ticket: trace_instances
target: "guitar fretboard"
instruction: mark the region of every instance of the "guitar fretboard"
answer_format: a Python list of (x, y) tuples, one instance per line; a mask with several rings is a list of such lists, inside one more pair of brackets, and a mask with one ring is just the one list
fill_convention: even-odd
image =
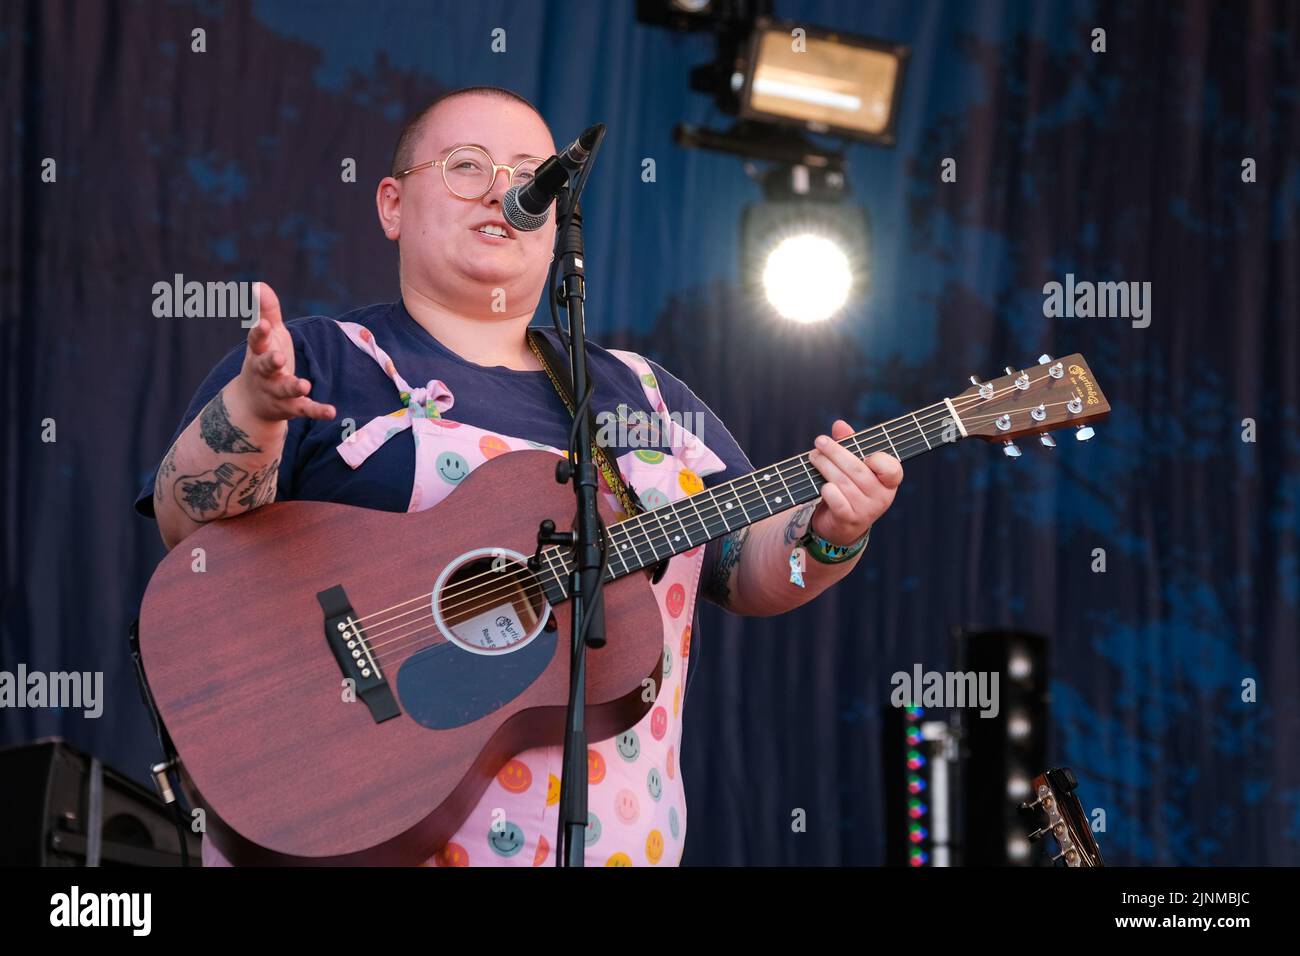
[[(665, 559), (819, 497), (825, 479), (804, 453), (607, 527), (607, 581), (659, 564)], [(838, 442), (862, 459), (877, 451), (887, 452), (903, 462), (959, 437), (945, 403), (941, 402), (843, 438)], [(551, 546), (541, 550), (538, 576), (552, 605), (568, 599), (568, 579), (573, 569), (572, 554), (567, 547)]]

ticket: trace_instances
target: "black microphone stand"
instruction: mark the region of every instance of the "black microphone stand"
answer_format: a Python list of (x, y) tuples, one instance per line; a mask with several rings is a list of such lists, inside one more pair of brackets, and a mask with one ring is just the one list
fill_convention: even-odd
[(559, 806), (559, 831), (556, 866), (584, 866), (588, 812), (588, 766), (585, 709), (586, 648), (605, 646), (604, 600), (600, 586), (603, 528), (597, 508), (599, 478), (592, 451), (591, 417), (582, 401), (588, 387), (584, 308), (586, 291), (580, 193), (590, 169), (590, 162), (577, 183), (561, 192), (556, 201), (557, 224), (556, 259), (560, 288), (548, 287), (548, 295), (555, 295), (568, 314), (570, 363), (575, 411), (576, 446), (572, 460), (558, 462), (556, 477), (561, 484), (572, 480), (577, 503), (576, 531), (556, 532), (552, 521), (543, 522), (538, 538), (539, 543), (570, 545), (576, 558), (570, 578), (571, 612), (570, 689), (566, 719)]

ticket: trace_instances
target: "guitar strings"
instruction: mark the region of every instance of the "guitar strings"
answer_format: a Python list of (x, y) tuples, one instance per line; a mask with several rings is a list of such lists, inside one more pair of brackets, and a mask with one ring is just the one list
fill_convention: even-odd
[[(642, 559), (641, 546), (651, 542), (650, 532), (652, 528), (648, 522), (638, 520), (648, 515), (657, 515), (657, 509), (632, 519), (617, 523), (609, 528), (609, 543), (619, 544), (614, 539), (614, 532), (621, 532), (628, 538), (623, 544), (631, 544), (638, 560)], [(785, 485), (785, 478), (790, 474), (815, 481), (819, 473), (809, 472), (808, 464), (805, 460), (806, 453), (802, 453), (762, 470), (769, 474), (774, 472)], [(699, 524), (699, 530), (709, 531), (707, 521), (723, 516), (723, 512), (716, 498), (717, 487), (710, 496), (701, 496), (710, 499), (703, 503), (705, 508), (713, 507), (715, 513), (708, 515), (701, 514), (700, 504), (693, 501), (696, 495), (688, 496), (674, 503), (674, 509), (684, 501), (691, 501), (695, 515), (692, 519), (688, 514), (687, 519), (693, 524)], [(363, 618), (356, 619), (356, 623), (372, 628), (382, 626), (414, 612), (414, 610), (378, 621), (372, 619), (387, 612), (424, 599), (430, 595), (426, 593), (372, 613)], [(767, 492), (760, 488), (755, 484), (755, 490), (749, 490), (735, 494), (733, 504), (738, 502), (746, 513), (749, 505), (761, 498), (767, 498)], [(472, 589), (466, 590), (463, 585), (486, 577), (500, 582), (504, 578), (499, 571), (485, 572), (455, 583), (459, 594), (472, 593)], [(853, 451), (860, 456), (863, 450), (862, 441), (869, 437), (862, 432), (854, 436), (850, 436), (858, 447)], [(900, 436), (897, 442), (908, 444), (909, 450), (920, 447), (915, 435), (905, 437)], [(923, 427), (919, 427), (919, 420), (916, 429), (922, 440), (928, 447), (932, 447)], [(925, 416), (926, 424), (932, 424), (943, 418), (942, 411), (934, 415)], [(658, 525), (657, 531), (665, 531), (664, 516), (659, 516), (655, 519)], [(689, 541), (690, 535), (681, 517), (677, 516), (678, 523), (687, 535)], [(896, 448), (896, 443), (886, 433), (886, 440), (890, 446)], [(788, 462), (795, 462), (797, 466), (792, 472), (786, 468)], [(885, 446), (881, 445), (877, 447), (872, 447), (866, 454), (879, 450), (883, 451)], [(977, 398), (968, 402), (965, 407), (983, 400)], [(548, 562), (547, 570), (554, 573), (554, 568)], [(1001, 417), (987, 413), (986, 415), (973, 417)], [(658, 557), (651, 543), (651, 555)], [(634, 536), (639, 533), (643, 540), (637, 541)], [(942, 402), (921, 411), (923, 412), (942, 404)], [(627, 525), (636, 525), (635, 530), (627, 529)], [(901, 417), (884, 424), (902, 421)], [(743, 477), (754, 477), (761, 472), (755, 472), (751, 475)], [(559, 549), (542, 549), (546, 552)], [(1007, 391), (1016, 387), (1011, 385)], [(849, 441), (846, 437), (841, 443)], [(615, 555), (622, 557), (616, 550)], [(802, 475), (796, 474), (802, 469)], [(874, 440), (879, 441), (878, 437)]]
[[(414, 599), (422, 602), (419, 608), (407, 613), (424, 612), (422, 617), (409, 620), (381, 634), (410, 627), (415, 627), (379, 644), (370, 644), (371, 655), (377, 666), (384, 668), (396, 663), (398, 657), (404, 659), (411, 654), (447, 641), (446, 637), (438, 627), (430, 628), (425, 623), (434, 619), (430, 604), (424, 600), (431, 596), (432, 592)], [(537, 583), (522, 587), (508, 586), (500, 590), (508, 594), (515, 594), (521, 590), (530, 595), (545, 590)], [(925, 442), (915, 439), (908, 443), (902, 443), (902, 447), (910, 450), (924, 446)], [(537, 580), (531, 572), (527, 575), (513, 574), (515, 580)], [(308, 672), (299, 683), (308, 685), (316, 679)], [(372, 641), (378, 635), (366, 634), (367, 641)], [(317, 657), (316, 664), (323, 665), (326, 659)]]
[[(408, 652), (413, 653), (425, 646), (432, 646), (445, 641), (445, 637), (440, 630), (431, 631), (422, 626), (426, 620), (432, 619), (435, 615), (430, 611), (426, 611), (423, 617), (418, 619), (407, 621), (397, 627), (402, 628), (416, 626), (416, 630), (411, 630), (391, 639), (382, 646), (390, 647), (383, 656), (388, 660), (383, 662), (387, 667), (387, 662), (393, 660), (394, 655)], [(899, 440), (908, 453), (914, 450), (919, 450), (923, 444), (928, 447), (932, 447), (925, 437), (923, 430), (919, 430), (920, 438), (913, 437), (905, 441)], [(525, 581), (530, 580), (534, 582), (533, 588), (524, 588), (525, 593), (534, 592), (538, 590), (544, 590), (533, 573), (530, 571), (522, 577)], [(802, 459), (806, 453), (802, 453), (775, 465), (770, 468), (784, 467), (788, 462)], [(973, 397), (959, 406), (964, 409), (968, 408), (980, 401), (985, 401), (989, 399), (981, 399)], [(973, 421), (978, 418), (998, 418), (1002, 416), (989, 413), (981, 415), (971, 416), (969, 420)], [(853, 436), (849, 436), (855, 444), (861, 446), (861, 439), (866, 436), (862, 433), (858, 433)], [(415, 601), (422, 601), (431, 596), (432, 592), (413, 599)], [(903, 419), (901, 417), (884, 423), (884, 426)], [(866, 453), (869, 454), (876, 450), (882, 450), (884, 446), (879, 446)], [(1051, 407), (1069, 403), (1067, 402), (1051, 403)], [(430, 642), (425, 640), (431, 633), (434, 641)], [(377, 663), (381, 662), (380, 655), (376, 653), (375, 658)], [(402, 647), (392, 647), (392, 645), (402, 641)], [(429, 605), (422, 605), (418, 610), (429, 609)], [(935, 420), (933, 416), (927, 416), (926, 420), (931, 422)], [(517, 591), (519, 588), (509, 587), (506, 591)], [(415, 612), (411, 611), (396, 617), (402, 617)], [(1004, 392), (1009, 391), (1016, 386), (1009, 386)], [(862, 450), (860, 446), (856, 452), (860, 455)], [(513, 576), (517, 579), (521, 576), (517, 573)], [(884, 432), (883, 426), (877, 426)], [(702, 525), (707, 531), (707, 525)], [(969, 419), (963, 419), (964, 423)], [(846, 438), (842, 442), (850, 440)], [(495, 577), (500, 578), (498, 573)], [(403, 606), (399, 604), (394, 607)], [(396, 619), (391, 617), (390, 621)], [(413, 643), (406, 643), (413, 640)], [(904, 417), (914, 417), (910, 415)], [(403, 603), (412, 603), (408, 601)], [(936, 406), (928, 406), (931, 408)]]
[[(888, 434), (888, 426), (911, 417), (914, 421), (907, 424), (909, 428), (915, 428), (924, 439), (925, 431), (916, 413), (911, 413), (907, 415), (898, 417), (848, 437), (853, 439), (855, 444), (860, 446), (862, 439), (867, 437), (864, 432), (878, 430), (884, 433), (892, 448), (893, 443)], [(429, 596), (428, 592), (381, 610), (373, 612), (365, 617), (356, 619), (355, 623), (361, 624), (371, 627), (377, 627), (404, 615), (398, 615), (394, 618), (371, 622), (373, 618), (388, 612), (423, 599)], [(932, 424), (943, 417), (943, 413), (946, 409), (946, 403), (940, 402), (919, 410), (927, 424)], [(987, 401), (1006, 393), (1015, 390), (1017, 386), (1011, 385), (985, 399), (977, 395), (971, 396), (962, 403), (960, 407), (964, 409), (971, 407), (982, 401)], [(802, 459), (808, 453), (801, 453), (770, 466), (766, 470), (770, 471), (775, 470), (784, 478), (785, 467), (787, 463), (796, 461), (802, 464)], [(637, 524), (640, 531), (641, 518), (654, 513), (654, 510), (616, 524), (609, 530), (622, 529), (623, 525)], [(473, 578), (469, 578), (457, 583), (462, 585), (477, 578), (489, 576), (489, 572), (483, 572)], [(900, 441), (914, 441), (914, 436), (906, 436), (906, 438), (900, 438)], [(743, 502), (747, 500), (751, 502), (756, 498), (740, 499), (738, 494), (737, 498)], [(650, 539), (648, 532), (643, 533), (647, 543)], [(500, 578), (499, 572), (490, 572), (494, 577)], [(932, 408), (938, 410), (933, 414), (927, 414)], [(624, 530), (624, 534), (632, 534), (632, 531)], [(846, 438), (840, 442), (842, 444), (850, 439)], [(708, 502), (716, 507), (716, 501)], [(872, 451), (883, 450), (883, 446)], [(660, 517), (659, 522), (662, 529), (662, 521)], [(854, 452), (861, 452), (860, 447)], [(747, 496), (753, 492), (745, 492)], [(712, 489), (715, 493), (718, 489)], [(639, 555), (639, 544), (638, 546), (638, 557)], [(553, 549), (542, 549), (546, 551)], [(680, 504), (680, 501), (673, 504)], [(736, 481), (742, 480), (738, 478)], [(688, 499), (680, 499), (683, 501)]]
[[(393, 628), (367, 636), (372, 640), (376, 637), (414, 626), (416, 630), (408, 630), (384, 642), (372, 645), (371, 649), (377, 661), (383, 662), (384, 657), (391, 661), (393, 654), (414, 650), (420, 647), (422, 639), (432, 633), (424, 626), (425, 622), (434, 618), (433, 612), (429, 610), (419, 618), (405, 621)], [(500, 600), (497, 595), (517, 596), (521, 594), (531, 597), (545, 590), (540, 584), (520, 585), (520, 581), (537, 581), (533, 573), (524, 574), (518, 571), (509, 576), (513, 581), (487, 594), (482, 594), (476, 599), (446, 608), (443, 613), (449, 613), (453, 608), (477, 603), (486, 607), (500, 604)], [(924, 442), (913, 439), (904, 445), (910, 451), (920, 447)], [(404, 617), (417, 611), (413, 610), (397, 617)], [(701, 529), (707, 531), (707, 526), (701, 521)], [(493, 575), (499, 580), (504, 577), (498, 573)], [(429, 605), (422, 605), (418, 610), (425, 610)], [(432, 594), (415, 599), (422, 601)], [(443, 636), (439, 629), (434, 636)], [(386, 649), (380, 654), (380, 648)], [(413, 638), (415, 643), (408, 643)], [(1060, 402), (1052, 405), (1068, 403)]]
[[(508, 575), (502, 575), (499, 571), (485, 572), (455, 583), (456, 597), (466, 597), (494, 584), (504, 584), (505, 588), (496, 588), (492, 593), (516, 590), (515, 583), (522, 577), (526, 579), (535, 576), (531, 569), (521, 570), (517, 569)], [(392, 623), (417, 612), (423, 608), (415, 608), (382, 620), (373, 621), (376, 616), (418, 601), (423, 602), (433, 592), (429, 592), (362, 618), (356, 619), (354, 623), (366, 625), (372, 632), (369, 636), (371, 639), (385, 635), (399, 628), (410, 626), (418, 621), (405, 621), (385, 631), (374, 632), (372, 628), (381, 627)], [(723, 517), (723, 511), (717, 500), (710, 496), (710, 500), (704, 502), (704, 511), (692, 501), (695, 517), (676, 515), (677, 521), (689, 543), (691, 536), (691, 531), (687, 529), (688, 522), (694, 530), (709, 532), (708, 522), (718, 517)], [(607, 544), (619, 544), (614, 539), (613, 531), (622, 530), (628, 539), (623, 546), (631, 545), (637, 560), (642, 560), (641, 545), (651, 543), (650, 526), (637, 521), (636, 533), (622, 527), (633, 522), (620, 522), (609, 529)], [(914, 449), (918, 449), (923, 442), (928, 447), (933, 447), (920, 424), (921, 419), (914, 413), (885, 422), (885, 426), (909, 418), (915, 419), (915, 426), (920, 438), (919, 442), (915, 435), (904, 438), (900, 435), (898, 443), (894, 442), (883, 425), (874, 427), (868, 431), (880, 431), (884, 434), (887, 445), (897, 450), (897, 444), (905, 444), (909, 453)], [(788, 485), (785, 481), (788, 463), (795, 462), (797, 467), (793, 471), (802, 473), (799, 477), (815, 482), (820, 473), (810, 472), (805, 452), (761, 471), (767, 474), (776, 473), (788, 491)], [(755, 483), (755, 490), (733, 496), (747, 514), (749, 504), (768, 497), (767, 493)], [(937, 403), (921, 410), (923, 414), (932, 408), (945, 407), (933, 415), (926, 415), (924, 421), (928, 424), (932, 424), (943, 417), (942, 411), (947, 409), (945, 403)], [(467, 605), (481, 602), (486, 595), (479, 594), (467, 602), (447, 605), (443, 611), (451, 613)], [(870, 437), (862, 432), (850, 437), (857, 448), (853, 449), (856, 455), (864, 457), (862, 443), (863, 439)], [(986, 400), (973, 395), (962, 407), (967, 408)], [(869, 454), (885, 448), (876, 435), (876, 445), (864, 453)], [(559, 579), (559, 575), (547, 556), (546, 570)], [(482, 578), (491, 578), (490, 582), (467, 588), (467, 584)], [(982, 415), (971, 416), (972, 420), (983, 418), (999, 418), (1000, 414), (986, 413)], [(663, 515), (656, 518), (659, 531), (666, 531)], [(559, 556), (564, 573), (569, 573), (570, 569), (562, 556)], [(627, 563), (618, 549), (614, 555), (622, 560), (626, 571)], [(639, 532), (644, 540), (637, 541), (634, 534)], [(658, 557), (652, 544), (650, 544), (652, 556)], [(1016, 388), (1013, 384), (1002, 391), (1010, 391)], [(705, 513), (710, 506), (714, 509), (712, 513)], [(390, 642), (385, 642), (374, 647), (381, 647)], [(685, 500), (689, 500), (695, 496), (688, 496)], [(645, 514), (654, 514), (653, 510)], [(1066, 402), (1052, 404), (1067, 404)], [(543, 549), (547, 551), (558, 549)], [(841, 442), (848, 442), (847, 438)], [(760, 473), (755, 472), (753, 477)]]
[[(426, 644), (437, 644), (446, 638), (440, 629), (429, 630), (427, 622), (436, 619), (430, 604), (423, 599), (432, 594), (420, 597), (420, 606), (402, 616), (423, 612), (419, 617), (410, 618), (387, 630), (366, 635), (372, 641), (378, 637), (400, 631), (387, 640), (371, 646), (372, 654), (379, 663), (391, 662), (394, 655), (416, 651)], [(534, 597), (545, 590), (532, 573), (526, 574), (517, 572), (511, 575), (513, 581), (489, 593), (481, 594), (475, 599), (468, 602), (461, 602), (457, 607), (464, 607), (466, 603), (481, 605), (485, 610), (517, 596)], [(915, 440), (907, 449), (919, 448), (925, 443)], [(448, 608), (441, 611), (445, 616), (451, 612)], [(426, 639), (431, 636), (435, 639), (431, 643)]]
[[(502, 575), (498, 572), (491, 575), (492, 583), (466, 587), (475, 577), (455, 584), (452, 589), (453, 601), (438, 610), (449, 617), (468, 606), (484, 609), (499, 605), (507, 596), (513, 594), (515, 599), (522, 596), (530, 600), (545, 589), (532, 572), (515, 566), (510, 574)], [(370, 627), (371, 632), (368, 636), (372, 643), (372, 650), (377, 653), (399, 641), (403, 641), (420, 632), (419, 626), (436, 614), (426, 609), (421, 596), (421, 605)], [(677, 520), (690, 545), (692, 529), (710, 534), (709, 521), (723, 515), (715, 500), (712, 513), (696, 508), (696, 515), (686, 521)], [(812, 479), (814, 473), (809, 472), (807, 463), (801, 459), (799, 463), (803, 466), (803, 478)], [(919, 448), (920, 443), (914, 437), (908, 445), (908, 451)], [(561, 580), (548, 556), (547, 570)], [(624, 573), (628, 572), (626, 557), (616, 552), (624, 566)], [(387, 630), (375, 631), (374, 627), (393, 623)], [(639, 546), (632, 543), (638, 560), (642, 559)], [(385, 642), (376, 639), (402, 631)], [(561, 567), (567, 574), (570, 570), (567, 561), (562, 561)], [(922, 439), (928, 448), (931, 444), (923, 434)], [(420, 613), (420, 617), (411, 619), (411, 615)], [(661, 520), (660, 530), (666, 529)], [(416, 625), (417, 631), (408, 630)], [(657, 556), (652, 545), (652, 555)], [(455, 598), (465, 598), (457, 603)], [(610, 543), (618, 544), (611, 538)], [(749, 500), (754, 500), (752, 493)]]
[[(631, 546), (638, 561), (643, 559), (642, 546), (649, 546), (652, 557), (658, 558), (650, 534), (655, 531), (667, 532), (663, 516), (656, 517), (657, 528), (649, 522), (643, 522), (637, 519), (656, 513), (652, 510), (631, 520), (620, 522), (607, 529), (607, 544)], [(694, 530), (708, 531), (708, 521), (722, 516), (725, 524), (724, 511), (714, 496), (709, 496), (709, 500), (703, 503), (703, 511), (699, 503), (692, 502), (692, 509), (695, 513), (694, 517), (687, 515), (685, 523), (679, 515), (677, 519), (679, 525), (690, 541), (691, 532), (687, 530), (686, 523), (699, 526)], [(382, 620), (375, 621), (371, 619), (390, 611), (423, 600), (431, 594), (426, 593), (371, 614), (364, 618), (357, 619), (356, 623), (364, 625), (372, 631), (371, 637), (377, 637), (392, 631), (382, 631), (374, 632), (373, 629), (393, 622), (421, 610), (421, 608), (415, 608)], [(484, 572), (456, 582), (457, 595), (462, 596), (472, 594), (476, 588), (465, 589), (465, 585), (484, 578), (491, 578), (493, 582), (510, 581), (509, 576), (504, 576), (498, 571)], [(760, 488), (755, 483), (755, 488), (735, 493), (731, 504), (739, 504), (747, 516), (748, 506), (758, 500), (767, 497), (767, 492)], [(763, 470), (767, 474), (775, 473), (781, 480), (784, 486), (788, 471), (785, 462), (794, 461), (803, 468), (801, 478), (812, 478), (802, 454)], [(553, 574), (558, 574), (550, 560), (550, 552), (555, 551), (562, 562), (562, 558), (558, 554), (559, 548), (549, 548), (542, 551), (546, 559), (546, 570)], [(623, 561), (625, 570), (628, 564), (620, 552), (624, 549), (620, 548), (613, 553)], [(621, 542), (616, 540), (615, 533), (622, 533), (626, 539)], [(447, 610), (452, 611), (463, 605), (448, 605)], [(919, 447), (914, 436), (906, 439)], [(860, 445), (862, 440), (852, 435), (855, 444)], [(710, 506), (713, 510), (712, 514), (704, 514)], [(567, 573), (567, 566), (561, 562), (561, 568)], [(904, 438), (900, 435), (898, 443), (904, 443)], [(688, 499), (682, 499), (674, 504), (678, 504)], [(930, 417), (926, 421), (933, 422), (934, 418)], [(405, 626), (413, 622), (408, 622), (398, 626)], [(514, 576), (522, 573), (516, 570)], [(860, 446), (856, 451), (862, 452)], [(484, 584), (477, 587), (489, 586)]]

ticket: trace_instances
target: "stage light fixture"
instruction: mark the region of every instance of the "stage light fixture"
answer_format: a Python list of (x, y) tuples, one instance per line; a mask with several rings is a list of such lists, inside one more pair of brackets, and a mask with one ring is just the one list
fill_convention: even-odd
[(744, 288), (789, 321), (806, 324), (831, 320), (869, 289), (869, 225), (865, 208), (849, 202), (844, 153), (812, 140), (809, 133), (892, 146), (908, 48), (900, 44), (772, 18), (770, 0), (713, 0), (709, 3), (672, 0), (639, 0), (638, 22), (684, 30), (712, 29), (716, 40), (714, 59), (691, 70), (690, 88), (712, 95), (721, 110), (738, 118), (729, 129), (709, 129), (679, 122), (673, 132), (677, 144), (745, 157), (752, 176), (754, 159), (774, 164), (763, 176), (765, 202), (745, 208), (741, 221), (741, 269)]
[(791, 22), (778, 22), (760, 17), (749, 37), (747, 55), (729, 82), (738, 99), (738, 116), (743, 120), (768, 122), (875, 143), (893, 145), (903, 76), (910, 49), (903, 45)]
[(852, 280), (848, 256), (833, 238), (810, 232), (801, 232), (779, 240), (763, 264), (762, 283), (768, 302), (784, 317), (803, 323), (823, 321), (840, 310), (847, 300)]
[[(799, 167), (789, 170), (777, 169), (770, 174), (765, 187), (768, 201), (745, 208), (741, 223), (741, 276), (749, 293), (762, 296), (777, 314), (793, 322), (808, 324), (825, 321), (842, 312), (849, 303), (860, 298), (868, 286), (868, 227), (865, 211), (843, 196), (843, 178), (833, 179), (837, 187), (812, 190), (808, 169)], [(779, 185), (804, 182), (802, 194)]]

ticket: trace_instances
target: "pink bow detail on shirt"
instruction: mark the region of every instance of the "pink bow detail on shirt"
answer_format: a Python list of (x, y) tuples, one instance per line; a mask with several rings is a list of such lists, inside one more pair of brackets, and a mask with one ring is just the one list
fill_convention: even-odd
[[(406, 407), (390, 414), (375, 418), (343, 440), (337, 449), (339, 454), (351, 468), (356, 469), (379, 447), (394, 435), (419, 424), (428, 425), (434, 419), (441, 419), (441, 413), (452, 407), (455, 398), (443, 381), (434, 379), (422, 388), (400, 391), (399, 396)], [(419, 431), (417, 427), (417, 446)]]

